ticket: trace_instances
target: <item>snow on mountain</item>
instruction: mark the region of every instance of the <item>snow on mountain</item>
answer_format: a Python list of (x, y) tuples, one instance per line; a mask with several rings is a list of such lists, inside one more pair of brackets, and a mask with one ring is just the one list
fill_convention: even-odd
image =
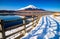
[(19, 10), (35, 10), (46, 11), (44, 9), (40, 9), (33, 5), (28, 5), (28, 6), (18, 9)]
[(33, 5), (28, 5), (30, 6), (27, 6), (23, 8), (17, 9), (20, 10), (31, 9), (36, 9), (38, 8)]

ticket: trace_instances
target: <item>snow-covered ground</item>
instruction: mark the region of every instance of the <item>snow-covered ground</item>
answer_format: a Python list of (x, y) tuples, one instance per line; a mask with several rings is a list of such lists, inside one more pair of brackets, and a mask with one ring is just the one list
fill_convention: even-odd
[[(58, 18), (54, 18), (53, 15), (48, 15), (50, 16), (46, 15), (48, 16), (42, 16), (39, 21), (36, 27), (30, 31), (31, 32), (24, 34), (26, 35), (19, 39), (60, 39), (60, 29), (59, 31), (60, 27), (60, 19), (59, 21), (60, 18), (56, 17)], [(6, 36), (13, 33), (18, 31), (24, 28), (23, 26), (21, 27), (19, 27), (15, 29), (5, 32), (5, 34)], [(13, 39), (19, 36), (21, 32), (20, 32), (16, 33), (16, 34), (9, 37), (6, 39)], [(26, 27), (27, 27), (33, 23), (29, 23), (31, 24), (26, 25)], [(0, 32), (0, 36), (1, 38), (1, 34)], [(34, 22), (36, 22), (35, 20)], [(9, 34), (9, 32), (10, 32), (10, 33)], [(8, 34), (7, 35), (7, 33), (8, 33)]]
[[(7, 38), (8, 39), (14, 39), (19, 36), (21, 32), (19, 32), (20, 30), (24, 29), (24, 26), (20, 26), (20, 27), (10, 30), (5, 32), (6, 37), (7, 36), (13, 33), (17, 32), (17, 33)], [(26, 25), (27, 28), (28, 26), (32, 25), (32, 22)], [(2, 38), (2, 33), (0, 33), (0, 38)], [(27, 30), (31, 28), (32, 28), (32, 26), (26, 29)], [(34, 22), (35, 23), (37, 20), (34, 21)]]
[(58, 20), (59, 18), (58, 19), (54, 18), (51, 14), (50, 16), (43, 16), (40, 20), (38, 25), (32, 30), (23, 37), (20, 39), (60, 39), (60, 30), (59, 32), (60, 26), (60, 21)]

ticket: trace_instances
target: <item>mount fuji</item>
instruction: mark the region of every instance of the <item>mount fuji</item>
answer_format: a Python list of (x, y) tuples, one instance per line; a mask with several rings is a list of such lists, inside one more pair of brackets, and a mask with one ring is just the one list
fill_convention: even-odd
[(39, 10), (46, 11), (44, 9), (40, 9), (33, 5), (28, 5), (28, 6), (18, 9), (19, 10)]

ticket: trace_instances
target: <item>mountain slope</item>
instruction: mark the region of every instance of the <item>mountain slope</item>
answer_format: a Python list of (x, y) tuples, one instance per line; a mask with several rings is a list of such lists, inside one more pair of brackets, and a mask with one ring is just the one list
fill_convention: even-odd
[(46, 11), (44, 9), (40, 9), (34, 6), (34, 5), (30, 5), (19, 9), (17, 10), (39, 10)]

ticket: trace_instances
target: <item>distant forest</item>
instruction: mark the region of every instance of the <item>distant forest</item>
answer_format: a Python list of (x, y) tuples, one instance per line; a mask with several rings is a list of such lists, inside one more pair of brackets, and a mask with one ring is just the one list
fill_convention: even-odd
[(0, 13), (13, 13), (17, 11), (7, 10), (0, 10)]

